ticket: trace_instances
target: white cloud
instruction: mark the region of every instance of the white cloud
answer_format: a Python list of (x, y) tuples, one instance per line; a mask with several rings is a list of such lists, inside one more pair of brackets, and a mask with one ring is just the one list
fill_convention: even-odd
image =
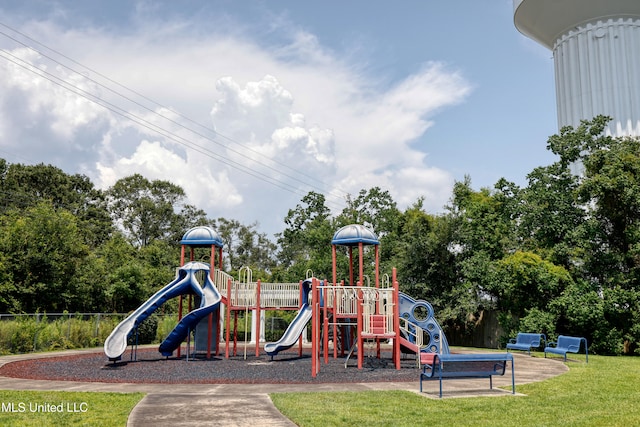
[(399, 205), (403, 206), (407, 206), (417, 201), (419, 197), (424, 197), (424, 205), (428, 207), (433, 211), (438, 210), (443, 206), (442, 202), (447, 200), (451, 193), (451, 189), (454, 183), (451, 175), (447, 172), (441, 169), (433, 167), (424, 168), (410, 167), (399, 170), (394, 179), (395, 186), (401, 186), (403, 191), (397, 192), (402, 195), (396, 200)]
[(211, 199), (221, 208), (233, 208), (242, 203), (243, 199), (229, 178), (226, 170), (215, 171), (208, 163), (194, 157), (190, 152), (186, 158), (180, 156), (157, 141), (152, 142), (143, 140), (131, 157), (123, 157), (107, 167), (99, 162), (96, 167), (100, 174), (100, 182), (105, 186), (113, 185), (120, 178), (138, 173), (151, 180), (168, 180), (180, 186), (185, 190), (193, 204), (199, 207), (212, 208)]
[[(317, 126), (307, 127), (305, 116), (301, 113), (292, 111), (293, 97), (291, 93), (282, 87), (275, 77), (268, 75), (259, 81), (249, 82), (242, 88), (232, 77), (225, 77), (218, 82), (217, 87), (222, 96), (213, 107), (211, 115), (215, 127), (222, 134), (240, 144), (231, 144), (233, 149), (243, 151), (248, 159), (254, 159), (259, 167), (266, 163), (270, 167), (276, 164), (278, 169), (287, 168), (287, 164), (295, 162), (319, 173), (323, 167), (335, 168), (334, 135), (330, 129), (324, 129)], [(268, 161), (272, 158), (276, 163)]]
[[(96, 86), (81, 75), (76, 75), (53, 64), (34, 52), (23, 48), (4, 49), (0, 63), (0, 145), (3, 149), (3, 155), (10, 161), (54, 164), (70, 173), (84, 172), (95, 161), (100, 142), (96, 137), (108, 127), (111, 120), (108, 110), (63, 87), (66, 81), (76, 92), (87, 91), (100, 92)], [(56, 75), (61, 80), (57, 80), (50, 75)]]
[[(21, 103), (24, 108), (22, 117), (11, 117), (19, 124), (24, 119), (23, 124), (39, 120), (46, 124), (51, 131), (54, 138), (67, 142), (72, 140), (79, 128), (86, 126), (105, 117), (106, 110), (102, 107), (81, 96), (85, 92), (99, 92), (97, 87), (81, 75), (73, 74), (61, 67), (52, 68), (43, 58), (33, 51), (23, 48), (19, 48), (3, 52), (4, 60), (0, 69), (0, 78), (3, 83), (3, 93), (0, 97), (3, 105), (4, 115), (13, 115), (16, 111), (14, 103), (19, 97)], [(72, 88), (76, 93), (69, 91), (66, 87)], [(60, 77), (58, 81), (52, 75)]]
[(259, 144), (268, 140), (273, 130), (291, 123), (291, 111), (293, 100), (291, 93), (282, 87), (274, 76), (267, 75), (262, 80), (249, 82), (243, 88), (231, 77), (225, 77), (218, 80), (216, 88), (221, 96), (214, 105), (211, 113), (214, 125), (218, 131), (225, 135), (241, 141)]
[[(22, 97), (25, 107), (19, 113), (7, 114), (12, 99), (1, 94), (0, 138), (6, 148), (9, 129), (22, 128), (11, 136), (27, 142), (12, 147), (16, 155), (49, 163), (51, 158), (38, 155), (43, 142), (52, 143), (65, 164), (56, 164), (71, 173), (80, 171), (89, 175), (95, 182), (105, 187), (125, 176), (138, 172), (152, 179), (166, 179), (184, 187), (192, 203), (206, 210), (211, 217), (225, 216), (247, 222), (259, 221), (270, 232), (280, 232), (278, 220), (310, 190), (357, 192), (376, 185), (389, 190), (400, 205), (410, 204), (423, 195), (428, 209), (437, 210), (445, 203), (453, 182), (451, 174), (427, 163), (427, 154), (411, 144), (428, 130), (440, 110), (463, 101), (471, 89), (462, 76), (438, 63), (426, 63), (423, 69), (391, 85), (383, 85), (361, 67), (324, 50), (314, 35), (297, 30), (290, 42), (269, 49), (249, 35), (224, 35), (185, 30), (183, 25), (149, 26), (121, 35), (99, 30), (65, 30), (49, 23), (32, 22), (27, 28), (39, 39), (129, 88), (171, 108), (161, 109), (135, 94), (104, 79), (92, 71), (81, 77), (59, 68), (51, 70), (137, 116), (137, 124), (65, 90), (47, 80), (4, 63), (0, 72), (0, 92)], [(20, 53), (36, 64), (51, 66), (50, 62), (27, 51)], [(96, 85), (92, 78), (127, 96), (128, 100)], [(185, 120), (183, 116), (217, 130), (217, 134)], [(31, 137), (23, 140), (27, 127), (32, 126)], [(160, 111), (163, 118), (150, 111)], [(160, 133), (150, 128), (160, 126)]]

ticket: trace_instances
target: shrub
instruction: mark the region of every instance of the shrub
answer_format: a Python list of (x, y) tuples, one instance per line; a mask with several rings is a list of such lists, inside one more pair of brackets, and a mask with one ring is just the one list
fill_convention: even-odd
[(0, 321), (0, 354), (12, 354), (36, 351), (48, 351), (101, 346), (120, 320), (120, 316), (104, 315), (97, 315), (83, 320), (81, 316), (64, 315), (66, 316), (53, 320), (44, 315), (33, 317), (22, 316), (14, 320)]
[(12, 349), (11, 340), (13, 336), (15, 330), (18, 326), (16, 321), (0, 321), (0, 354), (12, 354)]
[(159, 343), (163, 341), (170, 333), (177, 324), (177, 314), (172, 315), (168, 315), (160, 316), (160, 320), (157, 326), (155, 341)]
[(556, 318), (554, 314), (552, 313), (542, 311), (536, 308), (529, 309), (531, 310), (526, 310), (526, 316), (521, 319), (519, 328), (521, 332), (544, 333), (548, 341), (552, 341), (556, 339), (555, 328)]
[(39, 322), (32, 318), (25, 317), (16, 321), (17, 326), (13, 331), (10, 342), (10, 352), (19, 354), (33, 351), (35, 346), (35, 339), (39, 329)]
[(588, 342), (590, 353), (610, 355), (619, 355), (623, 353), (624, 347), (623, 333), (615, 328), (608, 329), (600, 328), (594, 332), (593, 342)]
[[(158, 323), (158, 317), (156, 314), (152, 314), (145, 319), (138, 325), (137, 330), (137, 344), (141, 345), (144, 344), (150, 344), (155, 342), (156, 338)], [(131, 333), (128, 339), (129, 344), (136, 344), (136, 330), (134, 329)]]
[(72, 348), (72, 344), (62, 331), (60, 321), (55, 321), (49, 323), (45, 321), (44, 326), (39, 332), (35, 341), (34, 351), (48, 351)]

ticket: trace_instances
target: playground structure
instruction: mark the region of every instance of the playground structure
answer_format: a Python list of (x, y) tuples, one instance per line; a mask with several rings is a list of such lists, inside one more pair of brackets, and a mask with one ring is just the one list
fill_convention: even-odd
[[(299, 308), (301, 288), (300, 283), (270, 283), (252, 282), (250, 269), (241, 269), (241, 276), (238, 281), (222, 270), (223, 262), (222, 254), (223, 246), (222, 240), (212, 228), (203, 226), (190, 229), (186, 232), (181, 241), (181, 266), (177, 270), (176, 278), (160, 290), (117, 325), (105, 341), (104, 352), (111, 361), (119, 360), (126, 349), (129, 335), (137, 335), (137, 327), (163, 304), (171, 298), (179, 297), (178, 310), (178, 323), (160, 345), (159, 350), (165, 357), (171, 356), (175, 350), (181, 358), (183, 340), (187, 340), (187, 356), (205, 354), (208, 359), (213, 354), (218, 355), (220, 351), (221, 332), (227, 324), (225, 339), (225, 356), (229, 357), (230, 353), (237, 354), (238, 330), (238, 314), (243, 311), (247, 320), (249, 311), (253, 313), (252, 336), (251, 342), (255, 343), (256, 356), (259, 355), (259, 347), (260, 323), (255, 320), (260, 319), (262, 310), (295, 310)], [(210, 264), (194, 261), (196, 248), (210, 248)], [(245, 356), (248, 341), (245, 336)], [(183, 316), (185, 309), (185, 296), (187, 314)], [(185, 262), (188, 254), (189, 261)], [(197, 304), (198, 308), (192, 309)]]
[[(271, 283), (253, 282), (249, 268), (241, 268), (239, 280), (222, 271), (222, 240), (211, 227), (195, 227), (187, 231), (181, 241), (181, 265), (174, 280), (159, 291), (115, 327), (105, 342), (104, 350), (109, 360), (118, 361), (126, 350), (128, 337), (137, 334), (137, 326), (169, 299), (179, 297), (178, 324), (159, 346), (160, 353), (167, 358), (175, 352), (181, 358), (182, 344), (186, 339), (187, 358), (204, 353), (207, 358), (220, 353), (220, 345), (224, 341), (226, 358), (237, 355), (238, 333), (238, 316), (242, 311), (246, 322), (252, 312), (251, 341), (244, 337), (244, 353), (246, 358), (248, 344), (255, 344), (255, 356), (260, 355), (260, 333), (264, 328), (264, 310), (299, 310), (280, 340), (264, 344), (264, 351), (273, 358), (297, 343), (302, 356), (304, 332), (311, 325), (312, 377), (316, 376), (320, 370), (322, 359), (326, 364), (331, 350), (334, 358), (346, 356), (345, 368), (351, 355), (356, 354), (358, 369), (362, 369), (364, 357), (367, 348), (380, 359), (382, 342), (388, 342), (391, 347), (393, 364), (400, 370), (400, 352), (415, 353), (418, 364), (433, 359), (433, 354), (449, 353), (448, 343), (433, 315), (433, 309), (427, 301), (418, 301), (400, 292), (395, 270), (381, 282), (379, 271), (379, 240), (372, 231), (361, 225), (354, 224), (340, 228), (332, 238), (333, 282), (310, 277), (298, 283)], [(338, 257), (344, 255), (340, 248), (346, 248), (349, 269), (348, 278), (338, 283)], [(210, 264), (194, 260), (195, 248), (210, 248)], [(372, 285), (364, 270), (366, 257), (371, 255), (368, 249), (373, 249), (373, 260), (366, 263), (374, 269), (374, 277)], [(187, 314), (183, 316), (185, 296), (187, 300)], [(189, 260), (185, 263), (188, 250)], [(223, 341), (221, 331), (225, 331)]]
[[(321, 356), (327, 364), (329, 355), (329, 336), (333, 337), (333, 357), (342, 356), (348, 348), (347, 361), (353, 352), (357, 352), (357, 367), (362, 370), (366, 344), (373, 344), (376, 357), (380, 358), (382, 341), (390, 341), (392, 348), (392, 359), (396, 368), (400, 370), (400, 356), (402, 350), (415, 353), (419, 365), (425, 353), (449, 353), (447, 340), (433, 315), (433, 307), (427, 301), (418, 301), (400, 292), (395, 269), (390, 280), (381, 281), (379, 269), (379, 240), (373, 232), (362, 225), (352, 224), (341, 228), (334, 235), (332, 241), (332, 284), (314, 279), (313, 289), (312, 330), (312, 375), (316, 376), (320, 369)], [(348, 282), (337, 282), (338, 249), (346, 246), (349, 267)], [(373, 248), (373, 284), (370, 284), (364, 270), (366, 247)]]

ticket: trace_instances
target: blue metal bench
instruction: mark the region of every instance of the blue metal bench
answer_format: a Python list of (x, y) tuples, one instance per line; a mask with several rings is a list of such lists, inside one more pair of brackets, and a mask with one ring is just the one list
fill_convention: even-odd
[(446, 378), (456, 379), (471, 378), (489, 378), (490, 382), (490, 389), (493, 389), (492, 377), (496, 375), (504, 375), (507, 363), (511, 362), (512, 390), (512, 394), (515, 394), (515, 379), (514, 372), (513, 355), (509, 353), (458, 354), (447, 354), (435, 354), (431, 364), (428, 363), (424, 364), (420, 376), (420, 391), (422, 394), (423, 386), (423, 380), (439, 380), (439, 397), (442, 398), (442, 380)]
[(544, 341), (546, 347), (546, 337), (544, 334), (536, 333), (518, 333), (515, 339), (510, 339), (506, 346), (507, 350), (508, 351), (512, 349), (516, 350), (527, 351), (530, 356), (531, 348), (536, 348), (541, 346)]
[(546, 358), (547, 353), (551, 353), (565, 356), (564, 357), (564, 360), (566, 363), (568, 351), (569, 352), (578, 354), (580, 349), (582, 341), (584, 344), (586, 358), (586, 362), (588, 363), (588, 348), (586, 338), (580, 337), (576, 337), (560, 335), (558, 338), (557, 342), (551, 342), (545, 347), (544, 352)]

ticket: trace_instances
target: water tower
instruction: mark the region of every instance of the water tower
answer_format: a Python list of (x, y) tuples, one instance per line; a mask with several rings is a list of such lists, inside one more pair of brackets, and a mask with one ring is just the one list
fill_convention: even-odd
[(613, 136), (640, 136), (640, 0), (513, 0), (515, 26), (520, 32), (551, 50), (554, 58), (557, 104), (559, 128), (567, 125), (576, 126), (584, 119), (589, 120), (600, 114), (611, 116), (613, 120), (609, 125), (609, 130)]

